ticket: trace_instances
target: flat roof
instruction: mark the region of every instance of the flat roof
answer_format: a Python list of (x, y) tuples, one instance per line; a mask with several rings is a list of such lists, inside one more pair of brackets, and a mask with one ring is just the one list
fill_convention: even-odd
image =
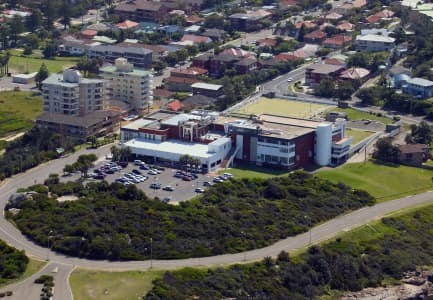
[(130, 71), (126, 71), (118, 70), (116, 66), (112, 65), (113, 66), (107, 66), (100, 68), (100, 72), (111, 73), (119, 73), (126, 74), (132, 76), (139, 76), (141, 77), (146, 76), (153, 77), (153, 76), (150, 72), (143, 70), (135, 69), (135, 68)]
[(373, 34), (368, 34), (364, 35), (358, 35), (356, 38), (356, 40), (366, 41), (385, 42), (389, 43), (393, 43), (395, 40), (394, 38), (381, 35)]
[(202, 118), (201, 116), (189, 114), (179, 114), (177, 115), (172, 117), (164, 120), (164, 121), (161, 122), (161, 124), (173, 126), (177, 126), (179, 123), (179, 122), (191, 120), (201, 120)]
[(153, 122), (155, 122), (155, 120), (145, 119), (141, 118), (128, 124), (124, 126), (122, 126), (122, 129), (138, 130), (138, 129), (143, 127)]
[[(179, 140), (173, 140), (161, 142), (142, 139), (133, 139), (123, 144), (132, 149), (136, 148), (141, 150), (145, 152), (144, 155), (148, 155), (152, 156), (157, 155), (157, 151), (159, 154), (164, 153), (168, 155), (175, 155), (180, 156), (188, 154), (194, 157), (206, 159), (211, 157), (216, 154), (212, 152), (208, 152), (209, 149), (208, 144), (196, 143), (192, 143)], [(226, 142), (231, 138), (223, 137), (219, 143)]]
[(342, 66), (338, 65), (324, 64), (314, 64), (314, 65), (308, 68), (309, 69), (311, 69), (314, 73), (319, 74), (329, 74), (335, 72), (336, 72), (342, 69)]
[(197, 88), (211, 90), (218, 90), (224, 86), (220, 85), (212, 84), (200, 82), (199, 83), (195, 83), (190, 86), (193, 88)]
[(416, 78), (409, 79), (407, 82), (409, 84), (417, 85), (419, 86), (428, 87), (433, 86), (433, 82), (432, 81), (421, 78), (416, 77)]

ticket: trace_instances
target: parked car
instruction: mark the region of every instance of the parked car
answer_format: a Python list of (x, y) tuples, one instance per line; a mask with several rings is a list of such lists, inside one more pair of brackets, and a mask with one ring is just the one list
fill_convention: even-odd
[(123, 162), (118, 162), (118, 165), (122, 167), (122, 168), (126, 168), (128, 166), (128, 162), (126, 161), (121, 161)]
[(164, 187), (163, 190), (168, 191), (174, 191), (174, 188), (171, 186), (168, 185)]
[(213, 182), (217, 183), (221, 183), (225, 181), (219, 178), (215, 177), (213, 180)]
[(134, 169), (132, 171), (133, 173), (138, 175), (142, 175), (142, 172), (138, 171), (140, 170)]
[(101, 174), (96, 174), (96, 175), (92, 177), (95, 179), (101, 180), (105, 179), (105, 176)]
[(225, 173), (223, 175), (228, 177), (232, 177), (234, 176), (230, 173)]
[(161, 188), (161, 184), (159, 183), (152, 183), (150, 186), (150, 188), (155, 189), (160, 189)]
[(158, 175), (158, 173), (153, 170), (148, 170), (150, 171), (146, 174), (153, 175)]
[(167, 203), (170, 202), (171, 198), (169, 197), (165, 197), (161, 200), (163, 203)]
[(197, 193), (203, 193), (205, 190), (202, 188), (196, 188), (195, 191)]
[(139, 160), (134, 160), (134, 164), (138, 166), (142, 165), (143, 163), (143, 161)]
[(149, 170), (150, 168), (146, 165), (144, 164), (140, 166), (140, 169), (143, 170)]
[(210, 186), (214, 185), (210, 182), (207, 181), (203, 182), (203, 186)]
[(184, 176), (183, 175), (182, 180), (187, 181), (192, 181), (192, 177), (188, 176)]

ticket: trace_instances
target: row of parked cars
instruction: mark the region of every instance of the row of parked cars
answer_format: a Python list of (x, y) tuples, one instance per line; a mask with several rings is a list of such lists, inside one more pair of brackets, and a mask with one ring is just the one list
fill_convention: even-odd
[(105, 164), (99, 168), (92, 170), (94, 171), (90, 173), (89, 172), (87, 176), (91, 178), (104, 180), (108, 173), (109, 174), (114, 174), (114, 173), (119, 171), (123, 168), (124, 168), (129, 164), (126, 162), (120, 162), (118, 163), (114, 162), (110, 162)]

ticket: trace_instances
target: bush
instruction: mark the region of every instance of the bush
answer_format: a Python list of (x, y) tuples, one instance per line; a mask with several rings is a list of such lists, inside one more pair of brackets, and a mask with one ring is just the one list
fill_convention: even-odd
[(11, 291), (6, 291), (6, 296), (12, 296), (13, 294), (13, 292)]

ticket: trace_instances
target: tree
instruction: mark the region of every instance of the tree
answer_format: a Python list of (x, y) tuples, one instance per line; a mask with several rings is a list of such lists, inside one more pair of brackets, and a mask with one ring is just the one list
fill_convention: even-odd
[(119, 160), (122, 161), (129, 161), (132, 154), (131, 149), (128, 147), (122, 147), (121, 149), (120, 147)]
[(58, 48), (57, 49), (57, 44), (51, 41), (47, 43), (43, 51), (43, 54), (45, 58), (50, 58), (56, 56)]
[(116, 146), (113, 145), (110, 149), (111, 154), (112, 156), (112, 160), (115, 161), (120, 161), (120, 148)]
[(209, 28), (214, 28), (223, 29), (224, 27), (224, 17), (216, 14), (214, 14), (207, 17), (204, 22), (204, 27)]
[(45, 64), (43, 63), (40, 68), (37, 74), (36, 75), (35, 79), (36, 83), (38, 89), (41, 89), (42, 85), (42, 83), (47, 77), (48, 79), (49, 74), (48, 70)]
[(97, 137), (93, 135), (91, 137), (90, 135), (87, 139), (87, 142), (91, 143), (91, 146), (95, 148), (97, 144)]
[(27, 22), (27, 27), (30, 31), (34, 32), (35, 30), (40, 28), (42, 25), (42, 14), (40, 10), (39, 9), (35, 9), (31, 12), (33, 13), (28, 17)]
[(306, 29), (304, 24), (302, 24), (299, 30), (297, 35), (297, 39), (299, 42), (303, 42), (304, 41), (304, 37), (306, 33)]
[(333, 80), (329, 77), (324, 77), (326, 78), (322, 79), (320, 83), (315, 92), (316, 92), (316, 95), (323, 97), (333, 97), (335, 93), (335, 84)]
[(396, 163), (399, 161), (400, 151), (398, 147), (392, 145), (392, 142), (390, 138), (382, 138), (377, 141), (375, 146), (376, 148), (373, 154), (373, 158), (378, 159), (383, 161), (387, 161)]
[(97, 158), (95, 154), (83, 154), (78, 157), (77, 161), (73, 164), (73, 168), (80, 171), (84, 177), (87, 177), (87, 173), (89, 169), (93, 166), (93, 162), (97, 160)]
[(346, 81), (341, 82), (338, 87), (337, 94), (338, 98), (342, 100), (349, 99), (355, 91), (355, 89), (353, 86), (351, 81), (350, 80), (346, 80)]
[(63, 173), (66, 175), (68, 175), (74, 172), (75, 170), (73, 166), (69, 164), (66, 164), (63, 169)]
[(406, 138), (406, 142), (411, 143), (418, 143), (430, 145), (432, 143), (433, 139), (433, 133), (432, 128), (427, 122), (423, 121), (417, 126), (416, 124), (411, 125), (411, 134), (409, 134)]
[(17, 15), (16, 14), (10, 22), (10, 36), (13, 42), (13, 44), (16, 44), (17, 43), (18, 35), (24, 31), (24, 25), (22, 17), (21, 17)]
[(62, 19), (61, 17), (61, 22), (63, 25), (65, 30), (70, 26), (71, 16), (71, 2), (70, 4), (68, 0), (63, 0), (62, 2), (61, 9)]

